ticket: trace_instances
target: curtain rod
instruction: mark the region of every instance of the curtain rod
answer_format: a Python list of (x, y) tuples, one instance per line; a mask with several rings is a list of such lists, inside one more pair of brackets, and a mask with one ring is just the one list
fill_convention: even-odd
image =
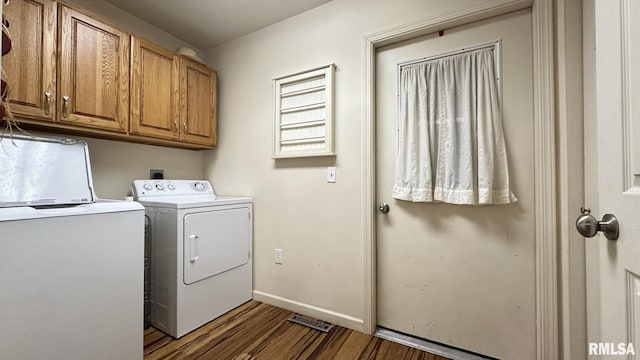
[(495, 48), (500, 45), (501, 40), (496, 40), (484, 43), (447, 52), (436, 55), (431, 56), (405, 62), (398, 64), (398, 68), (401, 69), (404, 67), (416, 64), (439, 59), (460, 54), (482, 49), (487, 48)]

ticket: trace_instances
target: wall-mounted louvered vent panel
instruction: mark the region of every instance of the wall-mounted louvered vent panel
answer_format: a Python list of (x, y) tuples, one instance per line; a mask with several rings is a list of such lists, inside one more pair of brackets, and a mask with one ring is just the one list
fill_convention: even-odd
[(275, 121), (274, 128), (274, 158), (335, 155), (333, 143), (333, 84), (334, 64), (327, 66), (280, 78), (274, 80)]

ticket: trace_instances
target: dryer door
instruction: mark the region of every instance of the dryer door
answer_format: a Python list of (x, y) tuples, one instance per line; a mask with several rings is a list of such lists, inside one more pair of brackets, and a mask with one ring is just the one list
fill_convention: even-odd
[(184, 216), (184, 252), (184, 275), (183, 282), (188, 285), (245, 264), (250, 260), (249, 248), (250, 240), (250, 217), (248, 208), (234, 208), (196, 213), (191, 213)]

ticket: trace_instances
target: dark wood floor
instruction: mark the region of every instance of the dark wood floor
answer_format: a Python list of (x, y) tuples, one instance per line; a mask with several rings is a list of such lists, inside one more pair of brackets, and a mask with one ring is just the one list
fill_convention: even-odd
[(445, 358), (335, 325), (328, 334), (287, 321), (292, 312), (255, 301), (251, 301), (177, 340), (170, 337), (152, 328), (145, 331), (144, 338), (144, 360), (161, 359), (267, 360), (284, 359), (388, 359), (398, 360), (402, 359), (447, 360)]

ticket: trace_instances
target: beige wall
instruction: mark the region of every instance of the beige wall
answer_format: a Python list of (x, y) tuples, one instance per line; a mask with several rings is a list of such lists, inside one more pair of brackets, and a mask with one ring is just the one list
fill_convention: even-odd
[(93, 176), (94, 185), (97, 196), (104, 199), (122, 199), (129, 191), (133, 180), (149, 178), (149, 169), (164, 169), (165, 178), (180, 179), (199, 179), (203, 177), (202, 166), (202, 152), (130, 143), (88, 138), (83, 138), (88, 144)]
[[(111, 198), (120, 199), (128, 193), (132, 180), (149, 178), (149, 169), (164, 169), (166, 178), (203, 178), (202, 165), (203, 153), (199, 151), (182, 150), (155, 146), (85, 138), (88, 142), (94, 181), (95, 190), (99, 198)], [(124, 30), (146, 38), (159, 44), (169, 49), (174, 49), (178, 47), (194, 47), (102, 0), (72, 0), (71, 3), (89, 11)]]
[[(220, 73), (219, 148), (204, 155), (205, 175), (214, 181), (220, 193), (251, 195), (255, 198), (254, 247), (255, 257), (254, 286), (258, 298), (293, 309), (305, 311), (359, 329), (364, 317), (365, 237), (363, 205), (364, 201), (363, 104), (363, 35), (421, 19), (432, 18), (477, 5), (477, 1), (430, 1), (408, 0), (391, 2), (382, 0), (336, 0), (318, 8), (208, 51), (206, 59)], [(329, 63), (336, 63), (335, 134), (337, 157), (324, 159), (274, 160), (270, 158), (272, 145), (272, 96), (271, 79)], [(326, 166), (337, 165), (337, 184), (326, 184)], [(274, 248), (283, 248), (284, 265), (276, 265), (273, 260)], [(532, 272), (522, 280), (533, 283), (534, 277)]]

